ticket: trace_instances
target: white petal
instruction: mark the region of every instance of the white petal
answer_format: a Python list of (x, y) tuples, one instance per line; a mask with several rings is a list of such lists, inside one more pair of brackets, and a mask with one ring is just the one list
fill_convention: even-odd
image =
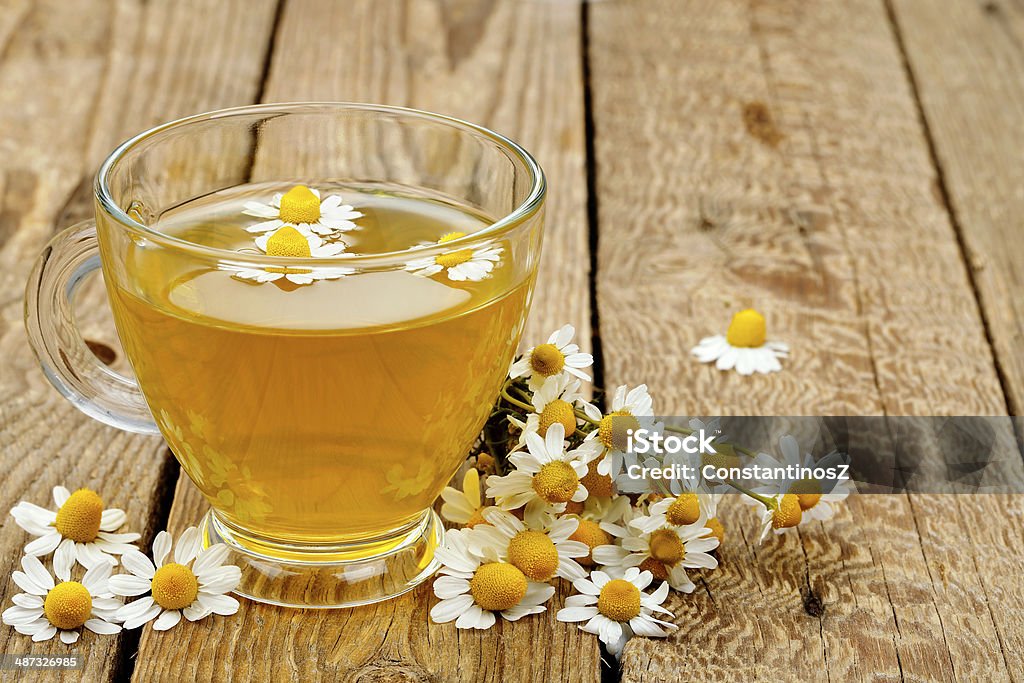
[(48, 625), (36, 632), (32, 637), (32, 642), (39, 642), (51, 639), (56, 634), (57, 630), (53, 625)]
[(436, 623), (445, 623), (454, 620), (467, 611), (474, 603), (473, 597), (467, 594), (463, 594), (450, 599), (442, 600), (433, 607), (430, 612), (431, 619)]
[(141, 552), (136, 550), (126, 552), (121, 555), (121, 563), (134, 575), (147, 579), (152, 579), (155, 574), (156, 569), (151, 560)]
[(54, 500), (57, 506), (60, 507), (64, 505), (70, 497), (71, 493), (66, 487), (58, 485), (54, 487), (52, 492)]
[(113, 594), (123, 596), (129, 597), (141, 595), (151, 590), (151, 580), (136, 576), (125, 574), (112, 576), (108, 582), (108, 588)]
[(207, 595), (200, 591), (197, 599), (202, 607), (215, 614), (227, 616), (235, 614), (239, 608), (239, 603), (236, 599), (226, 595)]
[(66, 644), (73, 644), (78, 641), (80, 635), (78, 631), (65, 630), (61, 630), (59, 636), (61, 641)]
[(168, 630), (177, 624), (181, 619), (182, 613), (178, 610), (166, 610), (157, 618), (153, 625), (153, 629), (159, 631)]
[(39, 537), (27, 544), (24, 548), (25, 554), (33, 556), (44, 556), (54, 551), (58, 546), (62, 539), (61, 535), (55, 531)]
[(54, 587), (54, 579), (37, 558), (29, 556), (22, 558), (21, 564), (25, 574), (30, 578), (35, 585), (43, 588), (48, 591)]
[(581, 606), (579, 607), (566, 607), (558, 611), (556, 615), (556, 620), (564, 622), (576, 622), (589, 620), (598, 614), (598, 607), (588, 606)]
[(114, 531), (122, 526), (125, 522), (127, 518), (126, 514), (122, 509), (111, 508), (102, 511), (101, 516), (101, 522), (100, 529), (104, 531)]
[(230, 552), (228, 546), (221, 544), (216, 544), (199, 552), (193, 565), (192, 570), (196, 575), (200, 575), (206, 571), (220, 567), (227, 558)]
[(171, 549), (172, 543), (171, 535), (166, 531), (160, 531), (157, 535), (153, 543), (153, 557), (156, 568), (164, 565), (168, 555)]
[(123, 629), (121, 625), (111, 623), (101, 619), (90, 619), (85, 622), (84, 626), (92, 632), (103, 635), (111, 635), (119, 632)]

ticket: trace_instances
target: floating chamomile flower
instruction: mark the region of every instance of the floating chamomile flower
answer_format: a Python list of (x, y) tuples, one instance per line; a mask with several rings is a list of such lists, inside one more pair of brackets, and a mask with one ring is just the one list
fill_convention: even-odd
[[(431, 277), (445, 270), (449, 281), (481, 281), (490, 275), (500, 258), (503, 251), (501, 247), (485, 246), (483, 247), (458, 249), (436, 256), (416, 259), (406, 264), (405, 269), (419, 276)], [(465, 232), (453, 232), (443, 235), (436, 244), (443, 244), (465, 236)]]
[(510, 453), (509, 460), (517, 469), (504, 476), (487, 478), (488, 495), (494, 498), (498, 506), (506, 511), (526, 506), (525, 518), (532, 526), (540, 526), (543, 522), (542, 516), (550, 512), (561, 513), (568, 502), (583, 502), (589, 494), (581, 480), (587, 473), (587, 464), (593, 456), (593, 452), (577, 450), (566, 452), (564, 440), (564, 428), (559, 422), (549, 427), (545, 439), (534, 433), (527, 433), (527, 450)]
[(685, 569), (715, 569), (719, 561), (708, 553), (719, 546), (719, 540), (712, 535), (712, 530), (704, 526), (703, 513), (697, 523), (687, 526), (665, 526), (649, 531), (641, 531), (636, 527), (649, 528), (649, 525), (634, 519), (627, 524), (628, 528), (603, 525), (612, 535), (619, 537), (619, 545), (606, 545), (595, 548), (592, 554), (596, 562), (607, 567), (639, 567), (650, 572), (657, 578), (667, 581), (674, 590), (690, 594), (695, 588)]
[(190, 621), (196, 621), (212, 614), (233, 615), (240, 606), (236, 599), (224, 594), (237, 587), (241, 577), (241, 569), (232, 565), (222, 566), (229, 553), (227, 546), (217, 545), (201, 550), (202, 540), (198, 528), (190, 527), (180, 537), (174, 551), (172, 563), (167, 560), (172, 548), (172, 536), (165, 530), (156, 535), (153, 545), (153, 561), (137, 550), (122, 555), (122, 563), (131, 573), (110, 577), (109, 586), (114, 595), (137, 596), (149, 594), (122, 607), (117, 613), (117, 618), (124, 622), (125, 629), (134, 629), (154, 619), (154, 630), (166, 630), (176, 625), (183, 616)]
[(578, 345), (572, 342), (576, 328), (568, 324), (550, 335), (546, 343), (531, 348), (518, 360), (511, 365), (508, 377), (515, 379), (522, 377), (528, 378), (530, 391), (537, 392), (548, 378), (564, 373), (568, 373), (588, 382), (591, 377), (581, 370), (593, 365), (594, 359), (590, 353), (580, 353)]
[(802, 511), (799, 499), (796, 494), (790, 493), (768, 497), (769, 503), (762, 512), (760, 542), (764, 542), (771, 531), (777, 535), (781, 534), (788, 528), (793, 528), (799, 525), (802, 519)]
[(589, 547), (583, 543), (569, 538), (579, 527), (579, 521), (573, 517), (547, 518), (543, 527), (529, 527), (507, 511), (492, 507), (484, 511), (483, 515), (489, 524), (476, 527), (469, 537), (470, 549), (479, 555), (485, 555), (487, 547), (497, 549), (496, 559), (510, 563), (518, 569), (529, 579), (541, 582), (549, 581), (556, 576), (571, 580), (585, 576), (584, 568), (573, 559), (589, 556)]
[[(770, 494), (782, 494), (791, 493), (796, 495), (802, 512), (801, 523), (808, 523), (814, 520), (826, 521), (833, 516), (835, 504), (841, 502), (855, 489), (849, 478), (835, 478), (818, 479), (812, 478), (774, 480), (761, 487), (756, 488), (754, 492)], [(757, 465), (771, 470), (789, 468), (802, 468), (808, 471), (818, 470), (825, 472), (832, 470), (838, 471), (840, 466), (849, 465), (849, 457), (834, 451), (817, 460), (808, 452), (801, 457), (799, 443), (792, 435), (784, 435), (780, 440), (781, 461), (766, 453), (759, 453), (755, 460)], [(749, 503), (758, 504), (757, 500), (745, 498)]]
[(624, 385), (618, 387), (613, 395), (611, 409), (607, 415), (603, 415), (596, 407), (588, 403), (584, 405), (584, 411), (590, 419), (599, 423), (598, 428), (590, 432), (581, 448), (588, 448), (603, 456), (597, 467), (597, 473), (615, 478), (619, 476), (627, 455), (634, 461), (635, 456), (628, 452), (628, 437), (630, 430), (634, 432), (640, 429), (654, 430), (653, 411), (653, 402), (646, 385), (642, 384), (631, 389)]
[(677, 628), (674, 624), (653, 617), (655, 612), (672, 617), (672, 613), (661, 605), (668, 595), (669, 585), (664, 583), (650, 595), (643, 592), (653, 580), (652, 573), (634, 567), (626, 570), (621, 578), (613, 578), (604, 571), (593, 571), (590, 577), (574, 580), (573, 585), (580, 594), (568, 597), (564, 606), (555, 617), (562, 622), (587, 622), (579, 627), (585, 631), (599, 636), (614, 656), (620, 657), (625, 643), (635, 635), (654, 637), (664, 637)]
[(441, 496), (444, 502), (441, 508), (441, 515), (445, 520), (463, 525), (470, 528), (478, 524), (487, 524), (482, 514), (484, 507), (481, 496), (480, 473), (475, 467), (470, 467), (464, 474), (461, 491), (447, 485), (442, 492)]
[(56, 583), (53, 577), (35, 556), (22, 557), (22, 571), (14, 571), (12, 578), (24, 592), (13, 596), (14, 605), (3, 612), (2, 621), (24, 635), (30, 635), (35, 642), (51, 639), (57, 632), (63, 644), (77, 643), (82, 627), (98, 634), (111, 635), (120, 632), (122, 627), (114, 622), (116, 612), (122, 605), (121, 601), (114, 598), (109, 590), (108, 581), (112, 568), (110, 564), (100, 563), (87, 570), (80, 581), (71, 581), (71, 570), (75, 561), (75, 551), (69, 546), (59, 546), (54, 555), (54, 571), (60, 582)]
[(340, 196), (332, 195), (321, 201), (319, 191), (298, 184), (283, 194), (275, 194), (269, 204), (251, 201), (245, 203), (243, 213), (255, 217), (269, 219), (248, 227), (247, 232), (262, 233), (274, 231), (286, 225), (295, 226), (306, 232), (311, 231), (321, 236), (332, 237), (344, 232), (354, 230), (359, 227), (352, 221), (364, 215), (349, 205), (343, 205)]
[(533, 412), (529, 413), (525, 422), (509, 415), (509, 421), (520, 430), (518, 448), (525, 444), (525, 434), (532, 432), (544, 437), (549, 427), (557, 422), (563, 425), (566, 437), (570, 437), (575, 433), (579, 420), (575, 412), (576, 401), (582, 401), (580, 380), (566, 374), (560, 374), (546, 379), (543, 384), (532, 396)]
[[(258, 248), (269, 256), (308, 258), (326, 258), (341, 255), (345, 248), (343, 243), (326, 244), (321, 238), (310, 232), (291, 226), (283, 226), (272, 234), (267, 234), (256, 238), (255, 243)], [(332, 266), (314, 268), (290, 267), (240, 268), (233, 273), (236, 278), (263, 283), (275, 281), (284, 278), (296, 285), (307, 285), (320, 280), (333, 280), (354, 273), (355, 269), (347, 267)]]
[(19, 526), (37, 538), (25, 546), (24, 551), (28, 556), (39, 557), (45, 556), (61, 547), (73, 548), (77, 561), (84, 566), (92, 567), (102, 563), (116, 566), (117, 560), (113, 556), (136, 548), (132, 543), (141, 537), (136, 533), (113, 533), (125, 523), (126, 515), (123, 510), (114, 508), (105, 509), (103, 501), (98, 494), (89, 489), (79, 489), (72, 493), (64, 486), (56, 486), (53, 490), (53, 498), (59, 509), (55, 512), (24, 501), (18, 503), (10, 512)]
[(735, 314), (725, 336), (716, 335), (702, 339), (690, 352), (702, 363), (715, 362), (718, 370), (729, 370), (735, 368), (740, 375), (749, 375), (755, 372), (765, 374), (782, 370), (779, 360), (788, 356), (789, 348), (785, 343), (766, 340), (766, 325), (764, 317), (753, 309), (746, 309)]
[[(496, 622), (495, 612), (510, 622), (527, 615), (545, 612), (544, 605), (554, 593), (554, 586), (529, 580), (521, 570), (507, 562), (486, 560), (474, 554), (469, 548), (468, 539), (475, 529), (449, 530), (445, 536), (445, 545), (436, 552), (443, 566), (433, 584), (435, 595), (442, 600), (431, 609), (430, 616), (436, 623), (445, 623), (454, 620), (457, 628), (487, 629)], [(497, 550), (488, 550), (487, 555), (494, 555)]]

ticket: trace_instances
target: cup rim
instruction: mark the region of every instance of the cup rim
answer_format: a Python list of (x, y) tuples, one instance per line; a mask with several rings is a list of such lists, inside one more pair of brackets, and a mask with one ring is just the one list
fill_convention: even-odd
[(296, 267), (310, 267), (309, 259), (244, 253), (222, 248), (198, 244), (161, 232), (130, 217), (113, 199), (107, 181), (111, 172), (125, 155), (139, 144), (165, 132), (201, 122), (254, 114), (280, 114), (322, 111), (361, 111), (386, 113), (425, 119), (477, 133), (493, 141), (520, 160), (529, 172), (531, 186), (528, 195), (511, 211), (481, 230), (439, 245), (418, 246), (400, 250), (370, 254), (348, 254), (316, 259), (317, 267), (331, 267), (360, 265), (364, 267), (392, 265), (402, 259), (434, 256), (482, 242), (491, 242), (514, 229), (538, 212), (546, 197), (547, 185), (543, 170), (534, 157), (515, 141), (488, 128), (454, 117), (413, 108), (381, 104), (333, 101), (267, 103), (218, 109), (181, 118), (152, 127), (122, 142), (104, 160), (95, 176), (94, 195), (101, 209), (122, 226), (162, 246), (185, 251), (224, 263), (241, 265), (268, 264)]

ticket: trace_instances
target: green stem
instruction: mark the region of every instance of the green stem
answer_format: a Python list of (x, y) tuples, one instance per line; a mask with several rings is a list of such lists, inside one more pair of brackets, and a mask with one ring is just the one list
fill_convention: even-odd
[(508, 402), (513, 405), (532, 413), (535, 409), (530, 405), (526, 404), (511, 396), (507, 391), (507, 387), (503, 387), (501, 391), (501, 396)]
[(765, 505), (766, 509), (771, 510), (775, 510), (777, 506), (774, 500), (765, 496), (756, 493), (737, 484), (731, 480), (724, 480), (724, 482), (736, 489), (738, 491)]

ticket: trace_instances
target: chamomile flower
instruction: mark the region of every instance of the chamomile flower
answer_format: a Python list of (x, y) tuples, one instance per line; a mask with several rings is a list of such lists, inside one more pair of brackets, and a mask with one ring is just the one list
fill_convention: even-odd
[(714, 362), (719, 370), (735, 369), (740, 375), (750, 375), (755, 372), (765, 374), (782, 370), (780, 359), (788, 356), (789, 348), (785, 343), (766, 340), (766, 325), (764, 317), (753, 309), (746, 309), (735, 314), (725, 336), (719, 335), (704, 338), (691, 351), (698, 361), (704, 363)]
[[(263, 235), (255, 239), (256, 246), (267, 255), (274, 256), (317, 258), (326, 258), (341, 255), (346, 246), (342, 243), (326, 244), (318, 235), (290, 226), (283, 226), (273, 233)], [(334, 266), (327, 268), (281, 267), (247, 268), (234, 269), (234, 277), (259, 283), (273, 282), (284, 278), (296, 285), (307, 285), (319, 280), (334, 280), (355, 272), (354, 268)]]
[(680, 527), (686, 527), (699, 524), (703, 526), (706, 521), (713, 516), (717, 505), (711, 494), (688, 491), (673, 497), (663, 497), (649, 506), (647, 515), (640, 516), (630, 521), (630, 525), (643, 532), (650, 532), (665, 526)]
[(497, 505), (506, 511), (526, 506), (525, 517), (531, 525), (538, 526), (543, 523), (542, 516), (549, 512), (562, 513), (569, 502), (581, 502), (587, 498), (588, 492), (581, 480), (587, 473), (587, 464), (593, 453), (577, 450), (565, 451), (564, 428), (560, 423), (554, 423), (548, 430), (544, 439), (534, 433), (527, 433), (527, 450), (515, 452), (509, 455), (509, 459), (516, 469), (505, 476), (487, 478), (487, 494), (496, 500)]
[(533, 392), (531, 402), (534, 411), (529, 413), (525, 422), (509, 415), (509, 421), (520, 430), (519, 446), (525, 445), (525, 433), (532, 432), (544, 437), (552, 424), (559, 423), (563, 425), (566, 437), (571, 437), (576, 430), (579, 422), (575, 412), (575, 403), (582, 400), (580, 379), (564, 374), (547, 378), (538, 390)]
[(496, 613), (509, 621), (515, 621), (526, 615), (546, 611), (544, 605), (554, 593), (554, 586), (530, 580), (511, 563), (496, 560), (497, 549), (486, 549), (487, 560), (471, 552), (468, 542), (469, 535), (476, 533), (478, 529), (451, 530), (445, 534), (445, 546), (437, 550), (437, 558), (442, 562), (441, 575), (433, 583), (435, 595), (441, 599), (430, 611), (431, 619), (437, 623), (445, 623), (454, 620), (457, 628), (487, 629), (496, 622)]
[[(405, 265), (406, 270), (423, 277), (431, 277), (445, 271), (448, 279), (455, 282), (470, 281), (481, 281), (489, 276), (500, 259), (503, 249), (495, 246), (481, 246), (483, 247), (458, 249), (436, 256), (426, 257), (410, 261)], [(442, 244), (466, 236), (464, 232), (452, 232), (441, 237), (436, 244)]]
[[(854, 488), (849, 478), (802, 478), (798, 479), (786, 478), (767, 482), (755, 491), (770, 494), (796, 494), (802, 512), (801, 523), (806, 523), (816, 520), (822, 521), (830, 519), (834, 513), (834, 506), (846, 498)], [(779, 447), (782, 457), (781, 461), (768, 454), (759, 453), (754, 462), (761, 467), (774, 469), (787, 467), (826, 471), (832, 469), (838, 471), (839, 466), (849, 464), (849, 457), (834, 451), (817, 460), (809, 453), (801, 454), (798, 441), (792, 435), (785, 435), (780, 438)]]
[(341, 233), (357, 229), (354, 220), (363, 216), (361, 212), (355, 210), (352, 206), (342, 204), (341, 196), (331, 195), (321, 201), (319, 191), (302, 185), (298, 185), (291, 188), (288, 192), (275, 194), (269, 203), (250, 201), (245, 203), (243, 213), (250, 216), (267, 219), (246, 228), (251, 233), (263, 233), (275, 231), (286, 225), (294, 226), (305, 232), (312, 232), (324, 237), (333, 237)]
[(797, 494), (781, 494), (769, 497), (769, 505), (765, 506), (761, 516), (761, 533), (758, 541), (763, 543), (771, 532), (777, 535), (783, 534), (786, 529), (798, 526), (802, 519), (802, 511)]
[(619, 543), (595, 548), (592, 556), (598, 564), (619, 568), (639, 567), (650, 572), (657, 578), (667, 581), (674, 590), (690, 594), (695, 588), (685, 569), (715, 569), (718, 565), (718, 560), (708, 553), (718, 547), (720, 541), (712, 535), (712, 530), (704, 526), (704, 519), (699, 519), (697, 523), (687, 526), (665, 526), (649, 531), (642, 531), (636, 527), (649, 528), (649, 524), (639, 523), (634, 518), (624, 527), (613, 528), (609, 524), (602, 527), (618, 537)]
[(470, 549), (482, 555), (485, 547), (497, 548), (497, 558), (510, 563), (522, 572), (531, 581), (546, 582), (557, 576), (571, 580), (585, 576), (585, 571), (574, 558), (589, 556), (589, 547), (583, 543), (569, 538), (578, 530), (579, 520), (571, 517), (552, 518), (548, 517), (542, 527), (530, 527), (508, 512), (492, 506), (482, 513), (489, 525), (475, 527), (469, 538)]
[(530, 391), (537, 392), (548, 378), (564, 373), (568, 373), (588, 382), (591, 377), (582, 370), (593, 365), (594, 359), (590, 353), (581, 353), (577, 344), (571, 342), (576, 332), (572, 325), (567, 324), (550, 335), (546, 343), (533, 347), (511, 365), (508, 377), (515, 379), (522, 377), (528, 378)]
[(586, 404), (583, 409), (590, 419), (600, 422), (598, 428), (589, 433), (583, 447), (604, 455), (598, 465), (598, 473), (617, 478), (623, 470), (623, 464), (635, 465), (636, 456), (628, 451), (628, 433), (643, 429), (660, 431), (660, 427), (655, 426), (653, 418), (653, 402), (645, 383), (631, 389), (624, 385), (618, 387), (613, 395), (610, 413), (603, 415), (593, 404)]
[(116, 612), (123, 604), (109, 592), (108, 581), (112, 568), (110, 564), (100, 563), (88, 569), (80, 581), (71, 581), (71, 570), (75, 562), (75, 551), (69, 546), (59, 546), (54, 554), (54, 572), (59, 582), (55, 582), (54, 578), (35, 556), (22, 557), (22, 571), (15, 571), (11, 577), (24, 592), (13, 596), (14, 605), (3, 612), (2, 621), (24, 635), (30, 635), (35, 642), (48, 640), (58, 633), (61, 641), (67, 645), (77, 642), (83, 627), (97, 634), (110, 635), (120, 632), (122, 627), (114, 622)]
[(202, 540), (198, 529), (190, 526), (180, 537), (173, 553), (173, 561), (168, 561), (172, 546), (172, 536), (166, 531), (159, 532), (153, 543), (153, 561), (137, 550), (122, 555), (122, 563), (130, 573), (110, 577), (109, 588), (114, 594), (124, 596), (144, 596), (118, 609), (117, 616), (126, 629), (134, 629), (154, 619), (153, 630), (166, 630), (176, 625), (183, 616), (190, 621), (202, 619), (210, 614), (233, 615), (239, 608), (238, 600), (225, 594), (238, 586), (242, 571), (236, 566), (223, 564), (229, 553), (227, 545), (217, 545), (201, 550)]
[(578, 520), (577, 530), (569, 536), (569, 540), (580, 542), (587, 546), (587, 555), (576, 558), (579, 564), (585, 567), (594, 566), (592, 552), (595, 547), (613, 543), (613, 536), (602, 528), (603, 524), (615, 525), (632, 512), (630, 499), (626, 496), (602, 497), (591, 495), (582, 504), (578, 504), (579, 510), (565, 513), (567, 517), (572, 517)]
[(587, 622), (579, 627), (585, 631), (599, 636), (614, 656), (619, 657), (627, 641), (635, 635), (654, 637), (664, 637), (677, 628), (674, 624), (654, 617), (655, 612), (672, 617), (672, 613), (661, 605), (667, 597), (669, 586), (665, 582), (651, 594), (643, 592), (653, 581), (652, 573), (634, 567), (626, 570), (620, 578), (614, 578), (604, 571), (593, 571), (590, 577), (574, 580), (573, 585), (580, 594), (567, 597), (564, 607), (555, 616), (561, 622)]
[(444, 502), (441, 508), (441, 515), (445, 520), (463, 525), (470, 528), (478, 524), (487, 524), (482, 514), (485, 506), (482, 502), (480, 480), (480, 472), (474, 467), (470, 467), (464, 474), (461, 491), (447, 485), (442, 492), (441, 496)]
[(56, 486), (53, 490), (53, 499), (58, 509), (54, 511), (24, 501), (20, 502), (11, 510), (11, 514), (20, 527), (37, 538), (26, 545), (24, 551), (28, 556), (43, 557), (61, 547), (72, 548), (79, 563), (90, 568), (102, 563), (116, 566), (117, 560), (113, 556), (136, 548), (132, 544), (141, 537), (136, 533), (113, 533), (126, 522), (126, 514), (122, 509), (104, 507), (104, 503), (98, 494), (89, 489), (79, 489), (72, 493), (64, 486)]

